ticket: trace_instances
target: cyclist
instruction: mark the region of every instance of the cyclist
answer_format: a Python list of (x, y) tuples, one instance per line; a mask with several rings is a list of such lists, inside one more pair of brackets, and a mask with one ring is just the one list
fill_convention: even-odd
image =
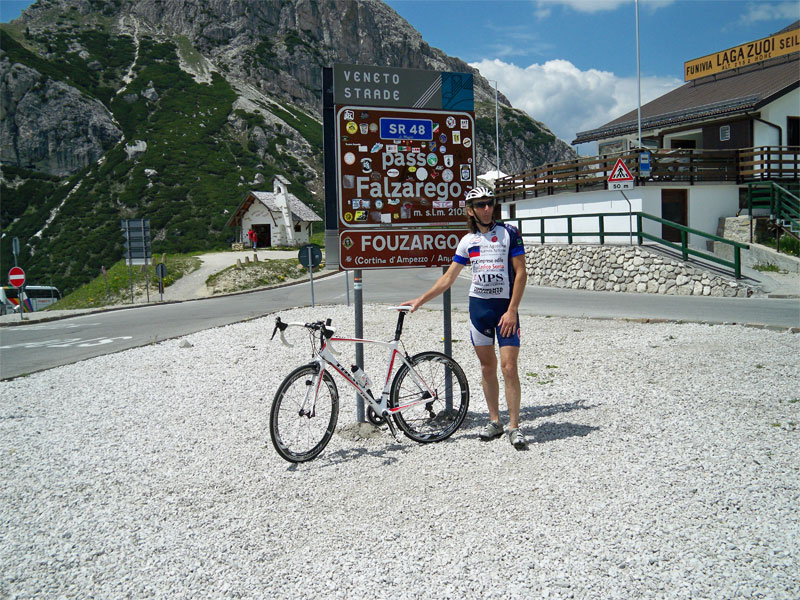
[(525, 251), (521, 236), (516, 227), (508, 224), (497, 224), (493, 218), (495, 203), (493, 192), (485, 187), (479, 186), (467, 191), (466, 198), (469, 233), (459, 241), (453, 261), (448, 269), (430, 289), (417, 298), (403, 303), (412, 306), (411, 312), (450, 288), (465, 265), (472, 264), (472, 283), (469, 294), (469, 307), (471, 340), (481, 365), (483, 388), (491, 420), (480, 434), (481, 439), (487, 441), (502, 436), (504, 431), (499, 412), (499, 384), (497, 376), (497, 359), (494, 348), (495, 334), (498, 340), (501, 368), (505, 383), (505, 391), (509, 414), (509, 439), (516, 449), (526, 449), (526, 441), (519, 427), (521, 389), (518, 371), (520, 336), (518, 309), (526, 285)]

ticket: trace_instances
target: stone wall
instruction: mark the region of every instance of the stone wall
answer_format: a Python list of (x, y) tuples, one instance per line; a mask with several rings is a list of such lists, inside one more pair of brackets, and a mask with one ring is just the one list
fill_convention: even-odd
[(641, 247), (598, 245), (555, 245), (527, 246), (526, 261), (529, 285), (577, 289), (680, 295), (746, 297), (753, 291), (733, 278), (717, 275)]

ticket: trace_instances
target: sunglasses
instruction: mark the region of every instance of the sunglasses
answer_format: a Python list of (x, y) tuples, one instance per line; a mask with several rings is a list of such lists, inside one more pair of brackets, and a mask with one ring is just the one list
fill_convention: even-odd
[(491, 201), (474, 202), (471, 207), (478, 209), (482, 209), (488, 207), (493, 207), (495, 203), (494, 200), (489, 200)]

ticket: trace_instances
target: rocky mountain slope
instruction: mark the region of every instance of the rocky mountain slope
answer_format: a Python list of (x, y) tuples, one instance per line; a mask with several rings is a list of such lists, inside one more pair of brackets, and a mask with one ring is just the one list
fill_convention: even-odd
[[(322, 213), (321, 68), (341, 62), (475, 73), (478, 173), (495, 168), (494, 90), (482, 76), (460, 60), (429, 46), (417, 31), (379, 0), (275, 0), (260, 2), (237, 0), (38, 0), (15, 21), (0, 28), (0, 160), (2, 164), (2, 270), (8, 269), (10, 238), (18, 235), (24, 246), (22, 258), (31, 282), (50, 282), (68, 290), (96, 275), (101, 266), (122, 258), (119, 218), (150, 217), (156, 252), (210, 249), (225, 246), (232, 233), (224, 227), (228, 216), (248, 189), (271, 189), (271, 176), (281, 172), (292, 182), (291, 191)], [(572, 156), (572, 150), (542, 125), (516, 109), (500, 95), (501, 163), (506, 173)]]

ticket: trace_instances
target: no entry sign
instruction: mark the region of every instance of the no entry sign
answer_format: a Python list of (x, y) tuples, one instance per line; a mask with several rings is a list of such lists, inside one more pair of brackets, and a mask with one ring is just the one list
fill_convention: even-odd
[(19, 267), (14, 267), (9, 270), (8, 277), (9, 283), (16, 288), (23, 286), (25, 282), (25, 274), (23, 269)]

